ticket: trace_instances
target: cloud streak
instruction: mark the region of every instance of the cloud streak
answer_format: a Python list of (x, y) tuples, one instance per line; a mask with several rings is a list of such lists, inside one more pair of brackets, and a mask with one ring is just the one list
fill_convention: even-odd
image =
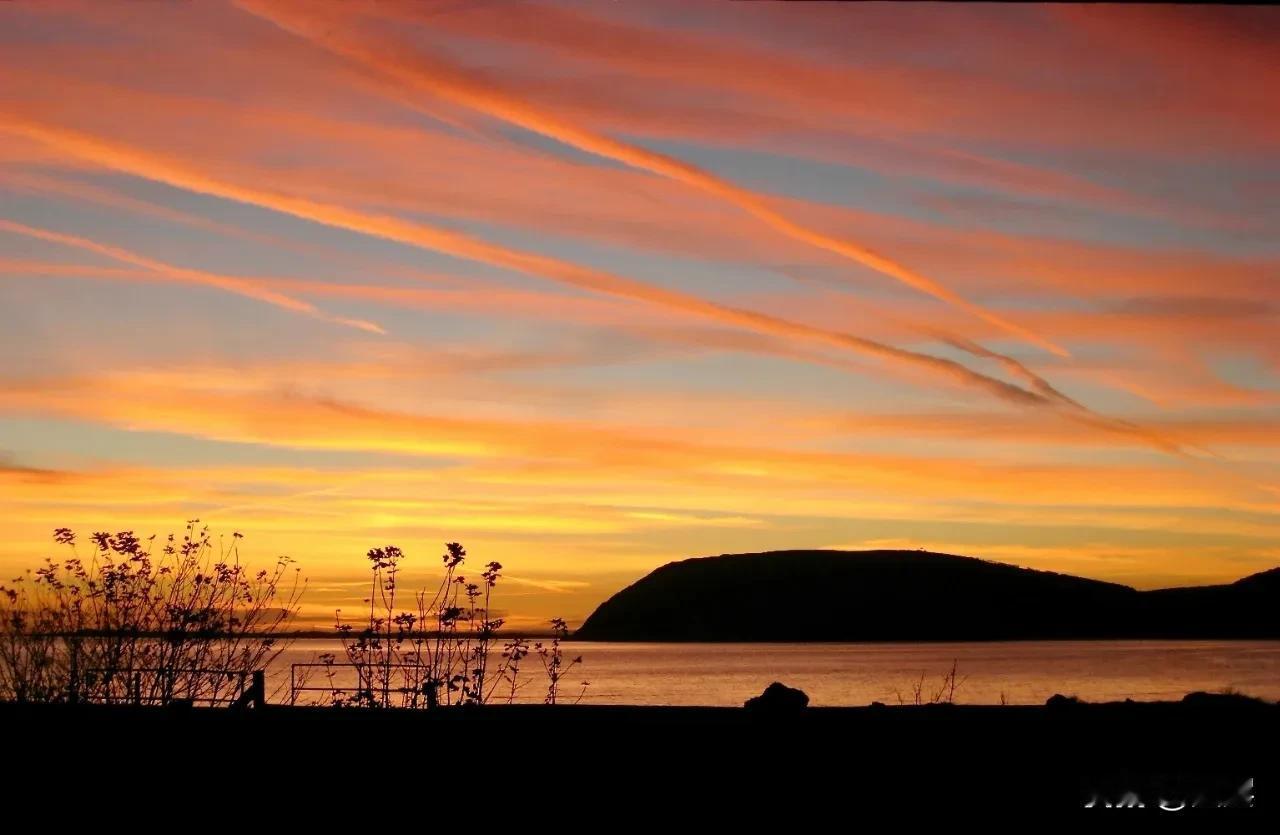
[(384, 330), (373, 322), (331, 315), (306, 302), (261, 286), (250, 280), (179, 267), (146, 257), (125, 249), (100, 243), (86, 238), (35, 227), (0, 218), (0, 231), (46, 241), (91, 252), (119, 262), (141, 267), (174, 282), (208, 286), (268, 304), (281, 309), (368, 332), (383, 334)]
[[(670, 430), (661, 434), (635, 427), (566, 422), (467, 417), (390, 410), (321, 396), (282, 392), (233, 370), (210, 374), (206, 368), (199, 373), (123, 372), (92, 380), (72, 378), (9, 382), (0, 393), (0, 410), (86, 419), (137, 431), (173, 432), (225, 442), (268, 445), (305, 450), (352, 451), (442, 459), (481, 467), (480, 481), (540, 480), (550, 491), (560, 478), (575, 484), (609, 483), (642, 485), (659, 475), (689, 487), (727, 489), (745, 485), (764, 491), (820, 490), (830, 484), (855, 484), (878, 495), (951, 496), (958, 490), (975, 499), (1020, 501), (1039, 505), (1108, 499), (1118, 502), (1211, 502), (1226, 488), (1242, 500), (1258, 497), (1258, 485), (1225, 470), (1191, 473), (1159, 463), (1128, 467), (1110, 466), (1102, 482), (1097, 467), (1071, 464), (1027, 464), (886, 453), (834, 453), (704, 441), (697, 432)], [(441, 470), (462, 477), (455, 464)]]
[(853, 261), (957, 307), (1005, 331), (1060, 356), (1067, 356), (1065, 348), (969, 301), (942, 284), (851, 241), (833, 237), (799, 223), (770, 207), (763, 196), (727, 181), (686, 162), (593, 132), (475, 82), (453, 65), (416, 51), (407, 51), (403, 44), (367, 43), (350, 38), (350, 28), (298, 14), (295, 8), (285, 12), (280, 6), (248, 0), (237, 0), (237, 5), (341, 55), (377, 69), (402, 82), (462, 104), (486, 114), (591, 153), (666, 177), (730, 202), (786, 236)]
[(942, 375), (954, 382), (1006, 400), (1032, 406), (1049, 405), (1042, 395), (979, 373), (953, 361), (890, 346), (854, 335), (822, 329), (764, 314), (714, 302), (546, 256), (510, 249), (437, 227), (275, 193), (263, 189), (230, 183), (138, 150), (96, 137), (14, 116), (7, 120), (0, 129), (41, 140), (67, 153), (117, 170), (185, 189), (271, 209), (322, 224), (472, 260), (588, 290), (640, 301), (729, 325), (842, 349)]
[[(247, 535), (256, 554), (291, 553), (326, 584), (322, 606), (346, 606), (368, 542), (397, 542), (421, 564), (449, 537), (523, 572), (517, 616), (584, 612), (611, 590), (662, 563), (692, 554), (862, 543), (922, 544), (1142, 584), (1229, 580), (1275, 564), (1280, 526), (1280, 318), (1275, 199), (1274, 20), (1262, 10), (950, 7), (908, 17), (890, 4), (748, 4), (734, 9), (670, 0), (590, 5), (570, 0), (427, 4), (257, 4), (277, 15), (345, 24), (318, 38), (366, 51), (354, 58), (225, 3), (155, 5), (139, 16), (107, 3), (0, 4), (0, 203), (0, 319), (0, 573), (30, 564), (55, 526), (157, 530), (193, 516)], [(999, 325), (869, 268), (830, 242), (872, 250), (1072, 353), (1047, 357)], [(371, 319), (391, 334), (318, 325), (341, 314)], [(108, 319), (149, 339), (104, 339)]]

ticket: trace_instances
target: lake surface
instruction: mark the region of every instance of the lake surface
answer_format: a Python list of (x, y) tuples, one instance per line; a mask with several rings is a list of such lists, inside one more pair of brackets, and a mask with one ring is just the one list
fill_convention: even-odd
[[(565, 657), (583, 656), (584, 662), (565, 679), (562, 690), (571, 702), (588, 680), (582, 704), (739, 706), (774, 680), (805, 690), (814, 706), (845, 706), (914, 701), (913, 689), (921, 682), (925, 702), (941, 687), (954, 662), (957, 672), (956, 702), (982, 704), (1041, 704), (1054, 693), (1078, 696), (1086, 701), (1178, 699), (1192, 691), (1219, 691), (1228, 687), (1273, 701), (1280, 700), (1280, 641), (1054, 641), (1024, 642), (881, 644), (682, 644), (565, 642)], [(283, 685), (286, 700), (291, 663), (315, 661), (321, 653), (343, 654), (336, 640), (306, 639), (294, 642), (269, 670), (274, 683)], [(539, 701), (546, 684), (535, 680), (523, 689), (524, 701)], [(316, 701), (323, 693), (300, 693), (298, 703)], [(541, 670), (535, 657), (526, 658), (526, 671)], [(315, 674), (309, 684), (322, 684)]]

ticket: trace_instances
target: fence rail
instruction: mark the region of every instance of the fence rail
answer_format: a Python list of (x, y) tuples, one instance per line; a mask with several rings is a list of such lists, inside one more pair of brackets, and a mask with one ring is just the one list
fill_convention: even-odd
[[(399, 662), (390, 664), (374, 662), (366, 664), (327, 662), (298, 662), (290, 664), (290, 704), (296, 704), (299, 693), (312, 692), (321, 692), (333, 694), (358, 693), (367, 691), (391, 694), (410, 694), (426, 696), (425, 683), (418, 687), (391, 686), (388, 674), (392, 671), (434, 669), (433, 664)], [(356, 671), (354, 684), (347, 686), (335, 684), (329, 674), (336, 669), (348, 669)], [(299, 676), (299, 669), (321, 668), (326, 671), (326, 683), (317, 685), (309, 684), (311, 677), (309, 673)], [(375, 682), (368, 679), (377, 673), (381, 673), (389, 680)], [(368, 671), (368, 675), (362, 674), (361, 670)]]
[[(135, 668), (123, 669), (101, 668), (85, 668), (82, 673), (110, 673), (112, 678), (120, 676), (126, 691), (118, 698), (108, 693), (106, 703), (141, 704), (156, 697), (149, 693), (144, 699), (143, 688), (143, 674), (171, 676), (177, 682), (185, 682), (186, 697), (174, 692), (160, 694), (159, 700), (161, 704), (186, 703), (203, 703), (211, 706), (226, 705), (235, 709), (251, 705), (259, 707), (265, 704), (265, 670), (252, 671), (219, 669), (209, 670), (176, 670), (169, 668)], [(223, 697), (217, 688), (211, 695), (193, 695), (192, 679), (204, 682), (216, 681), (218, 676), (224, 676), (230, 685), (233, 681), (235, 689)], [(176, 690), (185, 689), (179, 686)]]

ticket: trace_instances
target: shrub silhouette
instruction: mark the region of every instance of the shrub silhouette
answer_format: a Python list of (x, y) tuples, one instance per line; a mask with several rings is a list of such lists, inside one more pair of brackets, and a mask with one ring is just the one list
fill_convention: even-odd
[(177, 700), (224, 702), (239, 695), (254, 671), (264, 669), (286, 648), (280, 632), (296, 613), (305, 584), (289, 557), (280, 557), (272, 569), (252, 572), (239, 561), (240, 532), (234, 533), (229, 543), (212, 540), (206, 527), (191, 519), (180, 541), (171, 533), (156, 554), (154, 535), (143, 542), (131, 531), (91, 534), (92, 549), (86, 558), (78, 552), (75, 532), (63, 527), (54, 532), (54, 540), (72, 553), (64, 559), (47, 558), (41, 567), (0, 586), (0, 699), (33, 702), (73, 702), (167, 704)]
[[(54, 532), (54, 541), (72, 552), (66, 559), (47, 558), (42, 566), (0, 586), (0, 701), (163, 705), (180, 701), (224, 703), (238, 698), (255, 672), (271, 666), (289, 644), (284, 630), (298, 612), (305, 585), (289, 557), (278, 558), (273, 569), (253, 573), (240, 562), (240, 532), (216, 543), (198, 520), (190, 520), (181, 541), (171, 534), (156, 553), (154, 535), (143, 542), (131, 531), (95, 532), (88, 558), (79, 555), (76, 533), (64, 527)], [(569, 630), (563, 619), (552, 619), (550, 640), (533, 643), (518, 635), (496, 649), (504, 619), (491, 615), (492, 592), (501, 577), (502, 564), (489, 561), (473, 583), (460, 573), (468, 555), (460, 543), (446, 543), (442, 577), (435, 588), (414, 593), (412, 609), (399, 609), (401, 549), (390, 544), (367, 552), (370, 577), (367, 620), (358, 628), (336, 613), (336, 626), (343, 648), (343, 662), (331, 653), (319, 656), (331, 703), (342, 706), (431, 708), (515, 701), (536, 678), (521, 671), (530, 653), (540, 659), (546, 683), (545, 704), (558, 703), (565, 675), (583, 661), (564, 659), (561, 645)], [(355, 685), (340, 682), (339, 668), (351, 668)], [(289, 693), (291, 701), (305, 682), (293, 682)]]

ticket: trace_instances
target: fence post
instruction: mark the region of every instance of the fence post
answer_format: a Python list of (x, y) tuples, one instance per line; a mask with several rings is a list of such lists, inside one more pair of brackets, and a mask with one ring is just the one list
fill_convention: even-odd
[(254, 670), (252, 677), (252, 683), (251, 690), (253, 694), (253, 703), (255, 708), (260, 708), (264, 707), (266, 702), (265, 679), (265, 670)]
[(252, 683), (248, 688), (243, 690), (239, 697), (230, 705), (230, 709), (242, 709), (250, 705), (257, 709), (265, 706), (265, 670), (254, 670), (252, 674)]
[(234, 702), (230, 703), (230, 707), (235, 711), (242, 708), (251, 706), (257, 708), (266, 707), (266, 670), (254, 670), (252, 684), (248, 685), (248, 688), (244, 688)]
[(68, 703), (75, 704), (79, 702), (79, 668), (78, 661), (79, 649), (78, 640), (74, 638), (70, 640), (70, 665), (68, 689)]

